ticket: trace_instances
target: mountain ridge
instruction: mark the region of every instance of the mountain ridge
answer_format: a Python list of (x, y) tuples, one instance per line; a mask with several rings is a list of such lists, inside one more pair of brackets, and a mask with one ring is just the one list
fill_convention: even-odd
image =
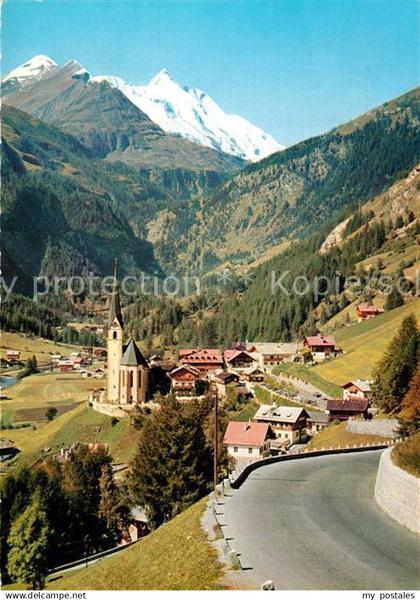
[[(284, 149), (274, 138), (242, 117), (232, 114), (226, 114), (207, 94), (196, 88), (183, 87), (174, 80), (167, 69), (163, 69), (153, 77), (147, 85), (133, 85), (116, 76), (93, 76), (78, 64), (80, 73), (85, 75), (91, 83), (101, 83), (105, 81), (112, 87), (120, 91), (138, 108), (167, 133), (175, 134), (203, 146), (247, 160), (258, 160), (276, 151)], [(3, 78), (3, 93), (9, 93), (20, 86), (29, 87), (33, 80), (45, 79), (58, 70), (78, 62), (73, 60), (67, 62), (63, 67), (59, 67), (51, 58), (39, 54), (13, 70)], [(17, 107), (30, 112), (28, 105), (21, 105)]]
[(167, 134), (121, 92), (105, 83), (92, 82), (90, 75), (78, 62), (71, 61), (59, 69), (54, 68), (43, 73), (41, 77), (31, 78), (23, 85), (15, 84), (15, 80), (7, 80), (2, 86), (2, 94), (6, 103), (58, 127), (77, 138), (98, 157), (113, 161), (120, 161), (138, 168), (152, 168), (175, 169), (179, 168), (200, 171), (213, 171), (221, 173), (230, 173), (242, 167), (243, 162), (238, 158), (193, 143), (178, 136)]

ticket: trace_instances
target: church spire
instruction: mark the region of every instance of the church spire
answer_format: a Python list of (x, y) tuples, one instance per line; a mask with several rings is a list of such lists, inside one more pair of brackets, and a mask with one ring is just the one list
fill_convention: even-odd
[(109, 311), (108, 326), (111, 326), (115, 318), (117, 318), (121, 327), (123, 326), (123, 322), (120, 302), (119, 287), (117, 277), (117, 259), (115, 259), (114, 266), (114, 275), (113, 288), (110, 296), (109, 303)]

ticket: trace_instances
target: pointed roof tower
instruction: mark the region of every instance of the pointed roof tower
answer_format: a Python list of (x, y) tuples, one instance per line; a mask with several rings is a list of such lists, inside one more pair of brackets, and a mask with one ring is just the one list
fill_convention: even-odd
[(119, 290), (119, 286), (117, 278), (117, 259), (115, 259), (114, 266), (114, 277), (113, 288), (109, 300), (109, 308), (108, 327), (112, 326), (111, 325), (116, 317), (121, 327), (123, 327), (123, 321), (121, 309)]
[(143, 366), (148, 367), (148, 364), (141, 351), (136, 344), (134, 340), (130, 338), (123, 355), (121, 361), (121, 366)]

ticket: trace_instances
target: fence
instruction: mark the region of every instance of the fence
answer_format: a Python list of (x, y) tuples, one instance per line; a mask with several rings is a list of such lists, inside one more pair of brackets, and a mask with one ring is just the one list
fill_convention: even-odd
[(381, 444), (376, 444), (372, 443), (363, 445), (346, 445), (341, 447), (329, 448), (321, 448), (320, 450), (310, 451), (303, 448), (299, 453), (291, 455), (286, 455), (274, 456), (251, 462), (241, 465), (230, 475), (229, 479), (231, 488), (238, 489), (242, 484), (253, 471), (261, 467), (279, 462), (287, 461), (326, 455), (343, 454), (353, 452), (360, 452), (378, 449), (383, 449), (393, 445), (395, 441), (391, 441)]
[(48, 573), (49, 575), (61, 572), (75, 567), (84, 565), (88, 566), (89, 562), (92, 562), (105, 557), (119, 552), (127, 548), (140, 541), (142, 538), (126, 544), (114, 547), (98, 553), (87, 556), (65, 564), (60, 565), (49, 570)]

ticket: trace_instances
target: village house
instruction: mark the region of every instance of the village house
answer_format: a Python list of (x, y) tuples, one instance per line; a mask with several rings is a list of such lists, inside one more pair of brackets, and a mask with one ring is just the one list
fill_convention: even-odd
[(350, 417), (358, 416), (359, 417), (367, 418), (369, 401), (365, 400), (327, 400), (326, 409), (330, 417), (330, 421), (339, 420), (346, 420)]
[(311, 352), (313, 360), (317, 362), (324, 360), (331, 357), (335, 356), (337, 351), (336, 346), (336, 342), (333, 336), (328, 336), (318, 335), (316, 336), (309, 336), (304, 338), (303, 346)]
[(307, 433), (311, 438), (317, 433), (329, 425), (330, 419), (329, 414), (321, 412), (316, 411), (307, 411), (309, 415), (307, 421), (306, 430), (307, 428)]
[(60, 372), (64, 373), (65, 372), (69, 372), (74, 370), (74, 366), (72, 361), (68, 360), (61, 360), (59, 361), (58, 361), (57, 365), (60, 371)]
[(70, 361), (73, 365), (74, 369), (80, 369), (85, 363), (83, 358), (79, 356), (80, 357), (72, 357), (71, 356)]
[(103, 379), (105, 375), (105, 370), (101, 368), (97, 368), (94, 370), (94, 374), (95, 378), (99, 379)]
[(7, 350), (6, 353), (6, 357), (7, 359), (12, 361), (16, 361), (20, 360), (20, 351), (16, 350)]
[(370, 401), (372, 396), (370, 382), (358, 379), (348, 382), (342, 386), (343, 390), (343, 400), (366, 400)]
[(83, 378), (89, 378), (94, 376), (93, 372), (86, 369), (81, 369), (80, 368), (79, 373), (82, 377)]
[(101, 361), (106, 360), (107, 356), (107, 350), (103, 348), (95, 348), (94, 351), (94, 355), (97, 360)]
[(222, 443), (226, 446), (228, 455), (234, 458), (237, 463), (246, 462), (259, 459), (269, 455), (270, 439), (272, 434), (268, 423), (243, 422), (229, 421)]
[(359, 322), (373, 318), (380, 314), (384, 313), (384, 309), (368, 304), (360, 304), (356, 309), (357, 316)]
[(177, 397), (196, 396), (196, 385), (201, 373), (195, 368), (187, 364), (174, 368), (169, 374), (171, 381), (171, 389)]
[(261, 405), (254, 417), (254, 421), (261, 423), (268, 423), (276, 437), (282, 441), (284, 447), (297, 443), (306, 442), (307, 436), (306, 426), (309, 415), (307, 411), (303, 408), (296, 407), (269, 405)]
[(237, 370), (243, 370), (248, 368), (255, 363), (255, 358), (249, 353), (245, 350), (241, 349), (229, 349), (224, 352), (224, 360), (227, 368)]
[(268, 368), (279, 365), (284, 362), (292, 362), (298, 352), (298, 344), (294, 343), (249, 343), (246, 350), (251, 353), (256, 359), (262, 368)]
[(265, 373), (262, 368), (258, 367), (260, 366), (256, 366), (254, 367), (250, 367), (250, 368), (243, 371), (242, 376), (245, 381), (251, 383), (261, 383), (264, 381), (265, 377)]
[(141, 538), (145, 536), (149, 533), (148, 521), (147, 516), (144, 510), (139, 507), (131, 507), (129, 517), (128, 532), (128, 538), (124, 537), (123, 538), (120, 544), (124, 544), (136, 541)]
[(227, 399), (228, 386), (238, 385), (240, 377), (237, 373), (230, 372), (226, 370), (222, 370), (217, 372), (213, 374), (211, 378), (214, 383), (216, 387), (217, 392), (220, 399)]
[(62, 355), (58, 353), (51, 355), (51, 361), (53, 364), (57, 364), (62, 358)]
[(181, 349), (179, 352), (179, 362), (184, 365), (187, 364), (193, 367), (199, 371), (201, 375), (206, 375), (210, 372), (219, 370), (224, 367), (222, 352), (218, 349)]

